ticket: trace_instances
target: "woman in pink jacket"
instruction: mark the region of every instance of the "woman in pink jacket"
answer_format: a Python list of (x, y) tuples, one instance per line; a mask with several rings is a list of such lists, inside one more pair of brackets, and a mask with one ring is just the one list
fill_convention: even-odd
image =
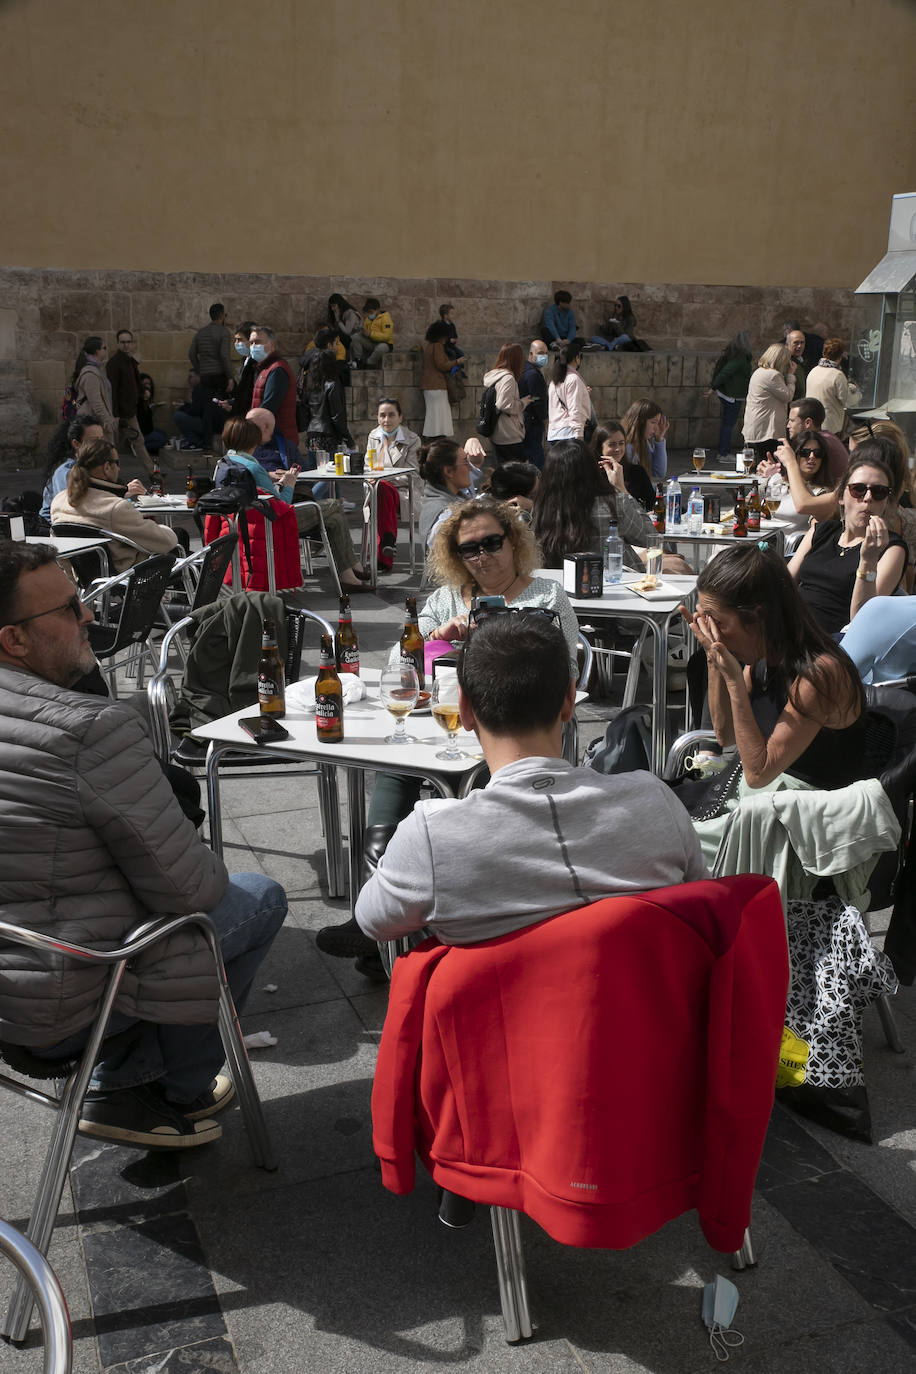
[(548, 389), (548, 443), (563, 439), (582, 439), (591, 411), (591, 404), (587, 387), (579, 374), (585, 341), (579, 337), (571, 341), (555, 355), (551, 365)]

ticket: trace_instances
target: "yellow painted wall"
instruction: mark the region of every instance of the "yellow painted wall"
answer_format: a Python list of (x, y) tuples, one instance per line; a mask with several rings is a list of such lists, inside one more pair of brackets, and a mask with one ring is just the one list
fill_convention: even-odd
[(162, 0), (91, 0), (3, 0), (0, 21), (4, 100), (0, 101), (0, 262), (24, 266), (360, 275), (855, 286), (884, 251), (891, 194), (916, 188), (916, 5), (907, 0), (586, 0)]

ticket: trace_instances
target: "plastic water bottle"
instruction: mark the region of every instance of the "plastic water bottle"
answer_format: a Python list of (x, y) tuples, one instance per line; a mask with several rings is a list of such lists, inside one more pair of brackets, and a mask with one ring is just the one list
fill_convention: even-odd
[(703, 499), (698, 488), (694, 487), (688, 502), (687, 515), (687, 534), (698, 535), (702, 534), (704, 508)]
[(666, 498), (667, 503), (666, 518), (666, 528), (670, 531), (671, 527), (681, 523), (681, 490), (678, 482), (673, 477), (668, 484)]
[(605, 588), (621, 583), (623, 563), (623, 544), (618, 534), (618, 526), (613, 522), (609, 527), (609, 532), (605, 542), (604, 555), (604, 584)]

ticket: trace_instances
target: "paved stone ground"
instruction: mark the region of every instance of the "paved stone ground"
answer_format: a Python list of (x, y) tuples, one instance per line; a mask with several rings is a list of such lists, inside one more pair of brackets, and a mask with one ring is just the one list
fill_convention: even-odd
[[(386, 1006), (386, 989), (367, 983), (348, 963), (323, 956), (313, 943), (316, 928), (347, 915), (346, 901), (327, 899), (316, 793), (309, 779), (246, 779), (224, 785), (226, 856), (231, 870), (264, 869), (287, 885), (291, 914), (263, 968), (243, 1019), (246, 1030), (267, 1029), (278, 1039), (275, 1048), (254, 1053), (255, 1071), (280, 1161), (279, 1171), (266, 1175), (251, 1165), (238, 1109), (227, 1111), (220, 1144), (177, 1158), (79, 1141), (50, 1254), (71, 1305), (78, 1374), (282, 1374), (391, 1371), (401, 1374), (447, 1366), (468, 1371), (689, 1374), (716, 1367), (699, 1316), (701, 1286), (729, 1263), (706, 1246), (693, 1216), (683, 1217), (630, 1251), (614, 1253), (563, 1249), (527, 1221), (523, 1225), (536, 1336), (515, 1349), (503, 1342), (488, 1217), (481, 1213), (467, 1231), (449, 1232), (437, 1222), (434, 1189), (424, 1176), (411, 1196), (399, 1199), (383, 1191), (371, 1147), (368, 1107), (375, 1050)], [(885, 1047), (874, 1012), (865, 1017), (865, 1051), (875, 1145), (847, 1141), (775, 1109), (753, 1209), (759, 1268), (735, 1277), (741, 1299), (734, 1326), (747, 1338), (732, 1360), (750, 1374), (846, 1374), (868, 1367), (895, 1374), (913, 1370), (916, 1341), (916, 1086), (911, 1058), (916, 1039), (916, 994), (904, 988), (896, 1012), (908, 1053), (897, 1057)], [(4, 1094), (0, 1215), (25, 1223), (50, 1121), (38, 1106)], [(364, 659), (377, 664), (396, 633), (406, 575), (396, 571), (378, 597), (353, 603)], [(22, 1350), (0, 1345), (0, 1370), (28, 1374), (42, 1367), (36, 1331)], [(307, 586), (308, 603), (329, 615), (336, 606), (320, 570)], [(585, 739), (602, 730), (609, 703), (589, 703), (581, 712)], [(0, 1303), (10, 1287), (0, 1273)]]

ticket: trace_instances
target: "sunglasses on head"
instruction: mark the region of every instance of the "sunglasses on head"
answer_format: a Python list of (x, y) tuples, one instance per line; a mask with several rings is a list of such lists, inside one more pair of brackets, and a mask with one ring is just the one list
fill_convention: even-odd
[(874, 500), (879, 501), (886, 500), (889, 495), (890, 489), (886, 484), (848, 483), (846, 489), (856, 500), (864, 500), (867, 493), (870, 492)]
[(471, 541), (457, 545), (457, 554), (464, 561), (474, 561), (480, 558), (482, 554), (495, 555), (502, 549), (506, 539), (505, 534), (491, 534), (478, 541)]

